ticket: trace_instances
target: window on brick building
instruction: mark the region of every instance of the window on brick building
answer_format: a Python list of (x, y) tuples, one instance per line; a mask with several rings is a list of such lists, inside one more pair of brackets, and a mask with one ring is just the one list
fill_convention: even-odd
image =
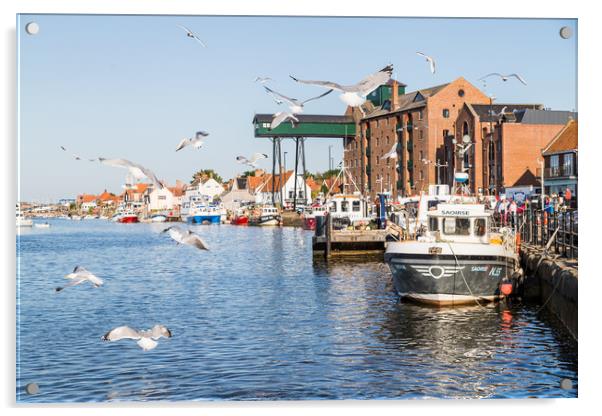
[(419, 130), (419, 140), (423, 140), (423, 135), (424, 131), (422, 130), (423, 129)]
[(444, 118), (449, 118), (450, 114), (450, 113), (449, 109), (443, 109), (442, 114)]
[(418, 113), (418, 119), (421, 120), (423, 119), (423, 110), (420, 110)]
[(449, 134), (449, 130), (445, 129), (444, 131), (443, 129), (443, 137), (444, 141), (448, 136)]
[(421, 169), (420, 171), (420, 179), (421, 181), (424, 180), (424, 173)]
[(465, 91), (462, 89), (461, 88), (458, 92), (458, 96), (461, 97), (463, 97), (465, 95)]
[(389, 145), (390, 141), (390, 140), (389, 136), (386, 136), (386, 144)]

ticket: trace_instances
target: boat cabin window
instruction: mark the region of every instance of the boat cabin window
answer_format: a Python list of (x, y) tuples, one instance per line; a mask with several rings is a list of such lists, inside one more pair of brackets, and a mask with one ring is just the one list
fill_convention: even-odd
[(429, 220), (429, 230), (432, 231), (437, 231), (439, 230), (438, 223), (438, 217), (430, 217)]
[(336, 201), (331, 201), (330, 204), (330, 211), (332, 212), (336, 212), (337, 210), (337, 206)]
[(444, 234), (451, 235), (470, 235), (470, 220), (467, 218), (444, 218)]
[(360, 201), (353, 201), (352, 204), (352, 208), (353, 212), (360, 212)]
[(341, 211), (344, 212), (349, 212), (349, 201), (341, 201)]
[(478, 218), (474, 220), (475, 235), (478, 236), (484, 236), (486, 233), (486, 220), (483, 218)]

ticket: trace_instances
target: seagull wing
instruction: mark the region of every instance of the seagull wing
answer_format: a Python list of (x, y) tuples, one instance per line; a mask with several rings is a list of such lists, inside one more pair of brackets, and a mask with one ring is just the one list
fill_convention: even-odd
[(168, 338), (172, 337), (172, 333), (166, 326), (159, 324), (155, 325), (151, 328), (150, 333), (152, 339), (156, 340), (162, 337)]
[(195, 133), (195, 137), (198, 138), (199, 138), (199, 136), (205, 137), (209, 136), (209, 133), (205, 131), (198, 131)]
[(60, 146), (60, 148), (64, 151), (68, 150), (63, 146)]
[(99, 157), (98, 160), (102, 163), (111, 166), (115, 167), (119, 167), (128, 169), (131, 174), (138, 179), (147, 178), (151, 180), (159, 189), (163, 189), (164, 187), (163, 183), (160, 181), (152, 171), (140, 165), (130, 161), (123, 159), (107, 159)]
[(388, 65), (379, 71), (366, 77), (353, 87), (351, 91), (360, 93), (360, 94), (365, 96), (381, 85), (386, 83), (390, 80), (393, 70), (393, 65)]
[(416, 54), (420, 56), (424, 57), (428, 59), (429, 57), (425, 54), (421, 52), (417, 51)]
[(348, 91), (350, 87), (344, 86), (341, 85), (333, 82), (328, 81), (308, 80), (304, 80), (298, 79), (292, 76), (290, 76), (291, 78), (297, 82), (310, 85), (314, 85), (345, 92), (346, 91)]
[(274, 114), (272, 121), (270, 125), (270, 130), (272, 130), (279, 126), (282, 122), (286, 120), (292, 114), (285, 112), (279, 112)]
[(182, 25), (178, 24), (177, 26), (181, 28), (189, 34), (194, 35), (194, 34), (191, 30), (186, 27)]
[(499, 73), (492, 73), (488, 74), (484, 76), (483, 77), (478, 79), (479, 80), (483, 80), (491, 76), (496, 76), (503, 77), (503, 75)]
[(81, 276), (77, 276), (72, 279), (65, 285), (64, 286), (55, 288), (55, 292), (59, 292), (68, 287), (78, 285), (86, 281), (88, 279), (85, 277)]
[(205, 43), (199, 38), (195, 35), (193, 33), (193, 38), (199, 42), (202, 46), (206, 48), (207, 47)]
[(304, 100), (302, 103), (303, 104), (307, 103), (307, 102), (321, 98), (329, 94), (334, 90), (332, 89), (331, 89), (326, 92), (318, 96)]
[(182, 149), (188, 145), (190, 144), (191, 140), (187, 138), (185, 138), (179, 143), (176, 149), (176, 152)]
[(508, 77), (512, 76), (516, 78), (522, 83), (525, 85), (527, 85), (526, 81), (519, 75), (515, 73), (507, 75), (510, 76)]
[(268, 158), (268, 155), (266, 154), (258, 153), (254, 153), (250, 160), (249, 161), (250, 163), (254, 163), (258, 161), (260, 159)]
[(208, 246), (207, 245), (202, 239), (199, 235), (196, 234), (189, 231), (188, 235), (184, 237), (183, 242), (185, 244), (190, 245), (202, 250), (208, 250)]
[(87, 277), (86, 275), (86, 280), (90, 281), (94, 286), (98, 287), (104, 284), (104, 280), (90, 273)]
[(430, 58), (427, 58), (429, 61), (431, 72), (434, 74), (436, 71), (436, 65), (434, 59)]
[(391, 150), (381, 157), (381, 159), (386, 159), (394, 156), (397, 157), (397, 143), (395, 143), (391, 149)]
[(264, 86), (264, 88), (268, 94), (277, 99), (279, 98), (292, 105), (300, 105), (300, 104), (299, 100), (285, 96), (273, 90), (266, 86)]
[(101, 339), (107, 341), (117, 341), (123, 339), (130, 339), (137, 340), (141, 338), (141, 334), (136, 330), (127, 326), (121, 326), (116, 328), (115, 328), (105, 334)]
[(168, 232), (168, 233), (172, 239), (179, 243), (183, 243), (184, 232), (180, 227), (176, 226), (172, 226), (163, 230), (162, 232)]

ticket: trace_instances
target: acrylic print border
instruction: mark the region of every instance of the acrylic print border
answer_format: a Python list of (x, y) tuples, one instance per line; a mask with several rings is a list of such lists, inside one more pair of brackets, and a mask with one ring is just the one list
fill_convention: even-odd
[[(10, 243), (12, 243), (10, 245), (7, 245), (7, 247), (11, 247), (13, 240), (14, 241), (13, 239)], [(10, 126), (11, 123), (7, 123), (9, 124), (4, 124), (8, 126), (6, 127)], [(363, 406), (363, 404), (358, 404), (358, 406)], [(580, 393), (584, 391), (582, 389), (581, 390), (580, 388)], [(580, 373), (580, 377), (581, 379), (581, 375), (584, 373)], [(7, 154), (11, 154), (8, 152), (4, 153)], [(479, 408), (481, 405), (482, 404), (478, 404)], [(10, 182), (14, 184), (14, 181)], [(562, 405), (560, 402), (558, 405)], [(10, 291), (6, 291), (9, 293), (10, 293)], [(453, 410), (452, 408), (452, 414), (453, 412), (454, 408)], [(6, 164), (7, 167), (9, 164)], [(7, 229), (9, 230), (11, 229), (8, 229), (8, 226)], [(352, 407), (355, 406), (354, 404)], [(10, 135), (11, 134), (7, 135), (10, 136)], [(3, 251), (6, 252), (6, 251), (7, 250)], [(9, 275), (11, 274), (9, 273), (8, 273)], [(69, 409), (64, 409), (67, 410)], [(9, 304), (8, 302), (7, 304)], [(12, 391), (14, 391), (13, 389)], [(14, 84), (13, 83), (13, 85), (14, 85)], [(13, 154), (14, 154), (14, 153), (13, 152)], [(13, 195), (14, 195), (14, 194), (13, 193)], [(9, 213), (10, 215), (10, 212)], [(11, 228), (12, 228), (12, 227), (11, 226)], [(6, 264), (6, 263), (5, 262), (5, 264)], [(14, 310), (14, 309), (13, 308), (13, 310)], [(13, 320), (13, 322), (14, 322), (14, 321)], [(10, 326), (9, 325), (9, 327), (10, 327)], [(10, 349), (9, 348), (9, 350), (10, 350)], [(582, 394), (580, 394), (580, 395), (581, 395)], [(454, 407), (455, 407), (455, 406), (454, 405)], [(92, 410), (93, 410), (93, 409), (92, 408)], [(152, 409), (151, 408), (151, 410), (152, 410)], [(458, 408), (458, 410), (459, 410), (459, 409)]]

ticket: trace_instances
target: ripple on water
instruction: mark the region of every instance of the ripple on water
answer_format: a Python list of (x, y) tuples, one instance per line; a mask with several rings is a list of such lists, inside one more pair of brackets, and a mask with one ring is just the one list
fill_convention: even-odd
[[(164, 225), (150, 224), (123, 225), (97, 220), (76, 222), (54, 219), (50, 228), (27, 230), (21, 234), (18, 249), (21, 270), (18, 312), (17, 400), (23, 402), (68, 402), (180, 400), (253, 400), (550, 397), (575, 397), (577, 393), (577, 345), (551, 317), (529, 306), (518, 306), (502, 311), (502, 307), (439, 309), (397, 303), (386, 267), (379, 261), (333, 261), (327, 264), (311, 257), (311, 234), (300, 229), (220, 226), (196, 226), (210, 246), (208, 253), (179, 246), (160, 232)], [(175, 334), (170, 340), (161, 339), (156, 349), (143, 353), (133, 341), (105, 343), (99, 338), (112, 327), (123, 325), (146, 328), (160, 321)], [(76, 265), (82, 265), (106, 279), (103, 288), (74, 287), (57, 294), (53, 288), (64, 283), (63, 276)], [(24, 391), (26, 383), (37, 382), (40, 393), (29, 396)], [(572, 390), (559, 389), (563, 378), (572, 380)]]

